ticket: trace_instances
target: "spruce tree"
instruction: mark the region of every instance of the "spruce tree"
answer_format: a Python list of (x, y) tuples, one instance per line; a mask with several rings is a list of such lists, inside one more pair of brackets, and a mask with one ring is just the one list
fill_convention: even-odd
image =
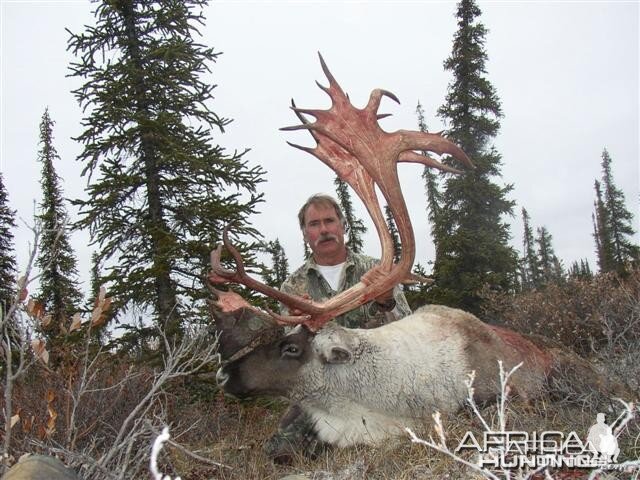
[(361, 253), (363, 250), (363, 241), (362, 237), (367, 230), (362, 220), (357, 218), (354, 211), (348, 184), (337, 177), (334, 182), (336, 186), (336, 191), (339, 203), (341, 207), (347, 223), (348, 228), (347, 233), (347, 243), (350, 249), (355, 253)]
[[(458, 29), (454, 37), (452, 54), (444, 63), (445, 69), (453, 72), (454, 78), (449, 85), (445, 104), (439, 108), (438, 115), (448, 124), (448, 136), (467, 153), (477, 168), (460, 175), (447, 177), (445, 183), (436, 231), (438, 249), (434, 267), (436, 283), (430, 294), (433, 303), (442, 303), (480, 313), (480, 291), (485, 287), (506, 291), (515, 287), (518, 254), (507, 244), (510, 238), (509, 226), (502, 217), (513, 214), (514, 201), (506, 199), (512, 185), (500, 186), (492, 180), (500, 175), (501, 157), (490, 142), (498, 133), (502, 114), (499, 100), (494, 88), (486, 78), (485, 26), (475, 19), (482, 14), (474, 0), (461, 0), (457, 8)], [(448, 159), (450, 165), (460, 167), (454, 159)]]
[(40, 149), (38, 153), (38, 161), (42, 163), (41, 185), (43, 196), (38, 217), (43, 228), (40, 247), (35, 264), (40, 271), (40, 284), (36, 297), (43, 307), (46, 314), (50, 315), (51, 321), (45, 326), (44, 331), (50, 339), (56, 340), (62, 328), (68, 327), (71, 317), (81, 309), (82, 295), (78, 285), (77, 261), (69, 237), (68, 217), (59, 177), (56, 172), (54, 162), (61, 160), (54, 146), (53, 128), (54, 124), (46, 108), (40, 124)]
[(523, 273), (522, 277), (523, 279), (522, 286), (524, 290), (533, 288), (539, 284), (541, 274), (539, 266), (540, 262), (537, 256), (535, 248), (533, 232), (530, 222), (530, 217), (526, 209), (523, 206), (522, 211), (522, 215), (524, 227), (523, 240), (523, 256), (522, 261), (523, 265), (522, 272)]
[(583, 278), (589, 279), (593, 277), (593, 274), (588, 261), (587, 259), (582, 259), (580, 262), (580, 273)]
[[(289, 275), (289, 264), (284, 250), (278, 238), (272, 241), (263, 242), (260, 249), (270, 257), (270, 266), (263, 265), (261, 275), (266, 284), (278, 290)], [(251, 297), (254, 304), (262, 308), (268, 308), (274, 311), (278, 311), (281, 307), (278, 301), (271, 298), (258, 296)]]
[(289, 266), (285, 251), (277, 238), (275, 240), (264, 243), (264, 250), (271, 256), (271, 268), (266, 270), (263, 275), (266, 284), (275, 288), (279, 288), (289, 275)]
[[(78, 59), (71, 65), (72, 75), (85, 81), (74, 93), (85, 111), (84, 130), (77, 139), (85, 146), (78, 159), (85, 164), (81, 173), (89, 180), (87, 200), (78, 200), (82, 217), (76, 226), (89, 229), (105, 271), (102, 281), (121, 306), (137, 306), (152, 314), (170, 335), (179, 333), (181, 324), (192, 315), (198, 315), (205, 292), (200, 281), (208, 269), (209, 252), (219, 241), (224, 227), (232, 223), (232, 235), (260, 236), (247, 220), (262, 200), (256, 189), (265, 172), (259, 167), (249, 167), (243, 153), (226, 154), (213, 140), (214, 131), (222, 132), (230, 120), (217, 115), (211, 108), (213, 84), (209, 69), (220, 54), (196, 42), (197, 29), (205, 23), (202, 11), (207, 2), (203, 0), (184, 0), (161, 4), (139, 0), (99, 1), (95, 13), (96, 22), (83, 33), (71, 34), (68, 47)], [(249, 266), (255, 263), (249, 244), (233, 239)]]
[(555, 253), (552, 243), (552, 237), (545, 226), (537, 228), (537, 236), (535, 241), (537, 246), (538, 267), (540, 274), (539, 278), (535, 286), (543, 286), (552, 283), (557, 283), (563, 279), (563, 269), (560, 262)]
[(596, 245), (596, 251), (598, 267), (600, 272), (607, 272), (613, 270), (613, 244), (610, 231), (609, 213), (604, 202), (600, 182), (596, 180), (594, 183), (594, 189), (596, 194), (596, 198), (594, 202), (594, 212), (592, 216), (594, 231), (593, 235)]
[(388, 205), (385, 205), (385, 215), (387, 227), (391, 236), (392, 241), (393, 245), (394, 255), (394, 262), (398, 262), (400, 258), (402, 252), (402, 248), (399, 236), (399, 232), (396, 225), (392, 212)]
[(620, 274), (624, 274), (631, 263), (640, 260), (639, 247), (630, 240), (635, 233), (632, 226), (633, 214), (626, 209), (624, 193), (615, 184), (611, 168), (612, 160), (607, 150), (605, 148), (602, 153), (602, 184), (604, 188), (604, 203), (607, 214), (605, 218), (608, 224), (608, 231), (610, 238), (611, 258), (612, 264), (610, 269)]
[(15, 217), (15, 211), (9, 207), (8, 195), (4, 185), (3, 175), (0, 171), (0, 310), (0, 316), (4, 317), (5, 314), (15, 298), (16, 292), (16, 276), (17, 270), (14, 249), (14, 237), (13, 230), (16, 226)]
[(92, 300), (98, 297), (100, 288), (102, 286), (101, 281), (101, 267), (98, 252), (93, 252), (91, 256), (90, 284), (90, 289), (89, 296)]
[[(405, 286), (404, 291), (405, 296), (410, 307), (414, 311), (427, 303), (428, 291), (432, 284), (416, 282)], [(413, 268), (413, 274), (419, 277), (426, 277), (428, 276), (425, 268), (418, 261)]]
[(582, 280), (588, 280), (594, 277), (593, 275), (587, 259), (581, 259), (580, 262), (574, 261), (569, 269), (568, 274), (570, 278)]
[[(437, 231), (441, 225), (439, 218), (442, 200), (442, 196), (440, 192), (438, 173), (433, 168), (426, 167), (423, 170), (422, 177), (425, 183), (425, 187), (427, 198), (427, 217), (430, 223), (431, 229), (431, 234), (435, 249), (436, 257), (438, 256), (439, 246), (439, 238), (444, 234)], [(421, 132), (428, 132), (427, 126), (422, 105), (418, 103), (416, 110), (418, 118), (418, 127)]]

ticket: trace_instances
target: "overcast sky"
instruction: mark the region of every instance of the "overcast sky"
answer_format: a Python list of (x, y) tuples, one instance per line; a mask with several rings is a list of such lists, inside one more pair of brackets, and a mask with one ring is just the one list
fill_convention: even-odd
[[(212, 67), (211, 82), (217, 84), (212, 110), (235, 121), (213, 139), (229, 151), (251, 149), (247, 156), (251, 165), (261, 165), (267, 172), (261, 213), (252, 220), (266, 239), (280, 238), (293, 268), (302, 262), (302, 242), (296, 219), (297, 210), (311, 193), (334, 192), (334, 174), (314, 157), (287, 146), (286, 141), (314, 146), (307, 132), (281, 132), (278, 128), (299, 123), (288, 107), (292, 97), (300, 107), (329, 107), (328, 99), (314, 82), (326, 83), (316, 55), (320, 50), (333, 74), (356, 106), (363, 106), (373, 88), (384, 88), (395, 93), (403, 104), (399, 106), (385, 99), (379, 111), (394, 114), (380, 123), (388, 131), (417, 128), (415, 109), (419, 100), (423, 106), (430, 131), (445, 127), (434, 113), (443, 102), (451, 76), (441, 65), (450, 52), (456, 26), (455, 2), (405, 1), (233, 1), (213, 2), (206, 10), (207, 23), (201, 42), (224, 53)], [(592, 236), (593, 182), (600, 177), (601, 152), (606, 147), (612, 156), (615, 182), (624, 192), (637, 232), (639, 197), (639, 15), (638, 2), (542, 2), (480, 1), (481, 19), (489, 31), (486, 41), (488, 78), (495, 87), (505, 113), (495, 147), (503, 157), (503, 178), (496, 181), (515, 185), (510, 198), (516, 202), (512, 224), (512, 244), (521, 250), (522, 236), (521, 207), (528, 209), (534, 227), (545, 225), (552, 235), (554, 248), (566, 266), (584, 257), (596, 268)], [(81, 165), (75, 161), (81, 147), (70, 139), (80, 133), (82, 113), (70, 92), (80, 82), (66, 77), (71, 56), (66, 50), (69, 30), (77, 33), (93, 22), (92, 5), (86, 1), (1, 1), (1, 110), (0, 166), (11, 205), (28, 224), (41, 197), (38, 152), (38, 125), (47, 106), (54, 121), (55, 146), (61, 158), (56, 166), (67, 198), (82, 197), (86, 181), (79, 176)], [(416, 232), (417, 261), (425, 265), (434, 258), (426, 217), (421, 165), (401, 164), (401, 180)], [(88, 279), (91, 251), (86, 232), (72, 235), (82, 277)], [(21, 225), (14, 238), (21, 267), (26, 260), (30, 233)], [(379, 255), (378, 241), (358, 199), (354, 196), (358, 211), (370, 228), (365, 250), (373, 256)]]

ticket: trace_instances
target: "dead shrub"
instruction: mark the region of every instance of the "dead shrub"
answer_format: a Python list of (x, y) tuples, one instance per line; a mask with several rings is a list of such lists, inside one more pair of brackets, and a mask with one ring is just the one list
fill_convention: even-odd
[(134, 362), (128, 355), (91, 349), (88, 341), (82, 349), (79, 344), (64, 353), (64, 359), (54, 370), (39, 362), (14, 382), (12, 400), (19, 417), (13, 429), (13, 437), (8, 455), (17, 459), (24, 453), (39, 453), (58, 456), (87, 479), (107, 479), (136, 478), (146, 470), (149, 459), (149, 446), (165, 425), (171, 425), (177, 441), (181, 438), (203, 438), (210, 425), (209, 419), (216, 414), (210, 409), (203, 413), (201, 401), (185, 406), (184, 384), (205, 366), (215, 362), (216, 343), (204, 330), (190, 335), (171, 345), (163, 335), (165, 346), (162, 365), (153, 366)]
[(485, 303), (484, 312), (485, 318), (494, 320), (522, 333), (542, 335), (572, 349), (578, 354), (589, 355), (599, 352), (616, 352), (629, 349), (633, 345), (637, 346), (640, 338), (640, 269), (635, 269), (627, 278), (622, 279), (614, 274), (601, 274), (587, 280), (581, 279), (569, 279), (562, 283), (548, 285), (543, 289), (514, 294), (484, 292)]

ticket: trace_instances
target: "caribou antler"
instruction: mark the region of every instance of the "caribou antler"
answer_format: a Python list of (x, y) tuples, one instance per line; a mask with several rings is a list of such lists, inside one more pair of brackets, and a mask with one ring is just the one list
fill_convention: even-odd
[[(236, 270), (225, 269), (221, 264), (221, 257), (222, 245), (218, 245), (216, 249), (211, 252), (211, 272), (208, 278), (211, 283), (239, 283), (282, 302), (291, 308), (295, 308), (302, 311), (317, 315), (322, 313), (322, 309), (313, 305), (305, 299), (287, 294), (277, 289), (263, 283), (255, 279), (246, 273), (241, 255), (235, 247), (229, 242), (228, 235), (228, 226), (223, 233), (223, 242), (224, 246), (229, 252), (233, 258), (236, 264)], [(310, 319), (310, 316), (305, 316), (304, 320)]]
[[(454, 173), (460, 172), (416, 151), (432, 151), (439, 155), (449, 154), (468, 167), (473, 168), (473, 164), (461, 149), (439, 134), (404, 130), (388, 133), (380, 128), (377, 120), (385, 116), (377, 113), (383, 95), (399, 102), (395, 95), (385, 90), (376, 89), (371, 94), (367, 105), (363, 110), (354, 107), (327, 67), (320, 54), (321, 66), (329, 82), (329, 87), (317, 85), (331, 97), (332, 104), (329, 110), (299, 109), (292, 101), (292, 108), (303, 123), (283, 130), (307, 129), (318, 144), (313, 148), (291, 145), (314, 155), (334, 170), (339, 177), (351, 186), (364, 203), (373, 221), (381, 241), (382, 252), (380, 264), (368, 272), (358, 284), (320, 304), (280, 292), (249, 277), (244, 272), (240, 256), (225, 238), (225, 245), (236, 261), (237, 273), (220, 268), (218, 251), (218, 266), (213, 268), (212, 281), (235, 281), (277, 299), (290, 308), (306, 312), (308, 316), (279, 319), (289, 323), (304, 323), (315, 331), (331, 319), (372, 300), (391, 289), (409, 275), (415, 256), (415, 238), (397, 174), (397, 162), (412, 162)], [(375, 191), (377, 185), (390, 208), (395, 221), (403, 248), (399, 262), (393, 264), (393, 246)], [(316, 119), (312, 124), (303, 116), (309, 115)]]
[[(329, 82), (329, 87), (319, 86), (331, 97), (332, 105), (329, 110), (303, 109), (296, 109), (296, 113), (309, 114), (317, 120), (313, 123), (304, 123), (298, 126), (285, 128), (285, 130), (307, 129), (314, 133), (323, 135), (347, 151), (378, 186), (391, 210), (398, 229), (402, 246), (402, 256), (398, 264), (398, 270), (410, 271), (415, 255), (415, 241), (408, 213), (399, 182), (396, 165), (398, 161), (414, 162), (448, 171), (452, 169), (432, 158), (418, 154), (412, 150), (430, 151), (440, 154), (450, 154), (469, 167), (473, 168), (473, 164), (461, 149), (441, 135), (423, 132), (401, 130), (393, 133), (383, 132), (378, 123), (378, 108), (384, 95), (399, 103), (395, 95), (385, 90), (376, 89), (371, 94), (367, 105), (363, 110), (354, 107), (331, 73), (320, 54), (322, 68)], [(367, 206), (376, 201), (361, 195), (361, 186), (358, 182), (350, 183), (349, 178), (345, 178)], [(381, 265), (387, 264), (392, 256), (392, 249), (383, 250)]]
[[(364, 167), (359, 163), (358, 159), (328, 137), (311, 129), (309, 131), (318, 144), (314, 149), (287, 142), (289, 145), (314, 155), (333, 170), (340, 178), (351, 186), (363, 202), (372, 219), (381, 243), (382, 252), (393, 250), (393, 241), (387, 226), (374, 189), (374, 181)], [(296, 107), (292, 99), (292, 108), (304, 125), (309, 125), (309, 122)], [(381, 267), (386, 270), (391, 269), (393, 257), (383, 259)]]

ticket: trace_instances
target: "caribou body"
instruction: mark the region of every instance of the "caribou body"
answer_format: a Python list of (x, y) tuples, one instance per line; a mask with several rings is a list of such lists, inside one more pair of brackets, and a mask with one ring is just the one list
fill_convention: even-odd
[(315, 334), (302, 325), (230, 361), (220, 368), (217, 375), (218, 382), (228, 394), (241, 398), (263, 395), (284, 397), (297, 404), (313, 419), (318, 439), (342, 447), (359, 443), (377, 443), (430, 416), (434, 412), (455, 412), (463, 405), (468, 395), (467, 383), (470, 372), (475, 371), (475, 399), (480, 402), (488, 401), (500, 392), (498, 368), (498, 359), (509, 369), (523, 361), (523, 365), (511, 378), (510, 390), (525, 398), (538, 396), (542, 391), (553, 364), (552, 354), (513, 332), (485, 324), (471, 314), (456, 309), (436, 305), (424, 307), (404, 319), (373, 329), (348, 329), (330, 323)]

